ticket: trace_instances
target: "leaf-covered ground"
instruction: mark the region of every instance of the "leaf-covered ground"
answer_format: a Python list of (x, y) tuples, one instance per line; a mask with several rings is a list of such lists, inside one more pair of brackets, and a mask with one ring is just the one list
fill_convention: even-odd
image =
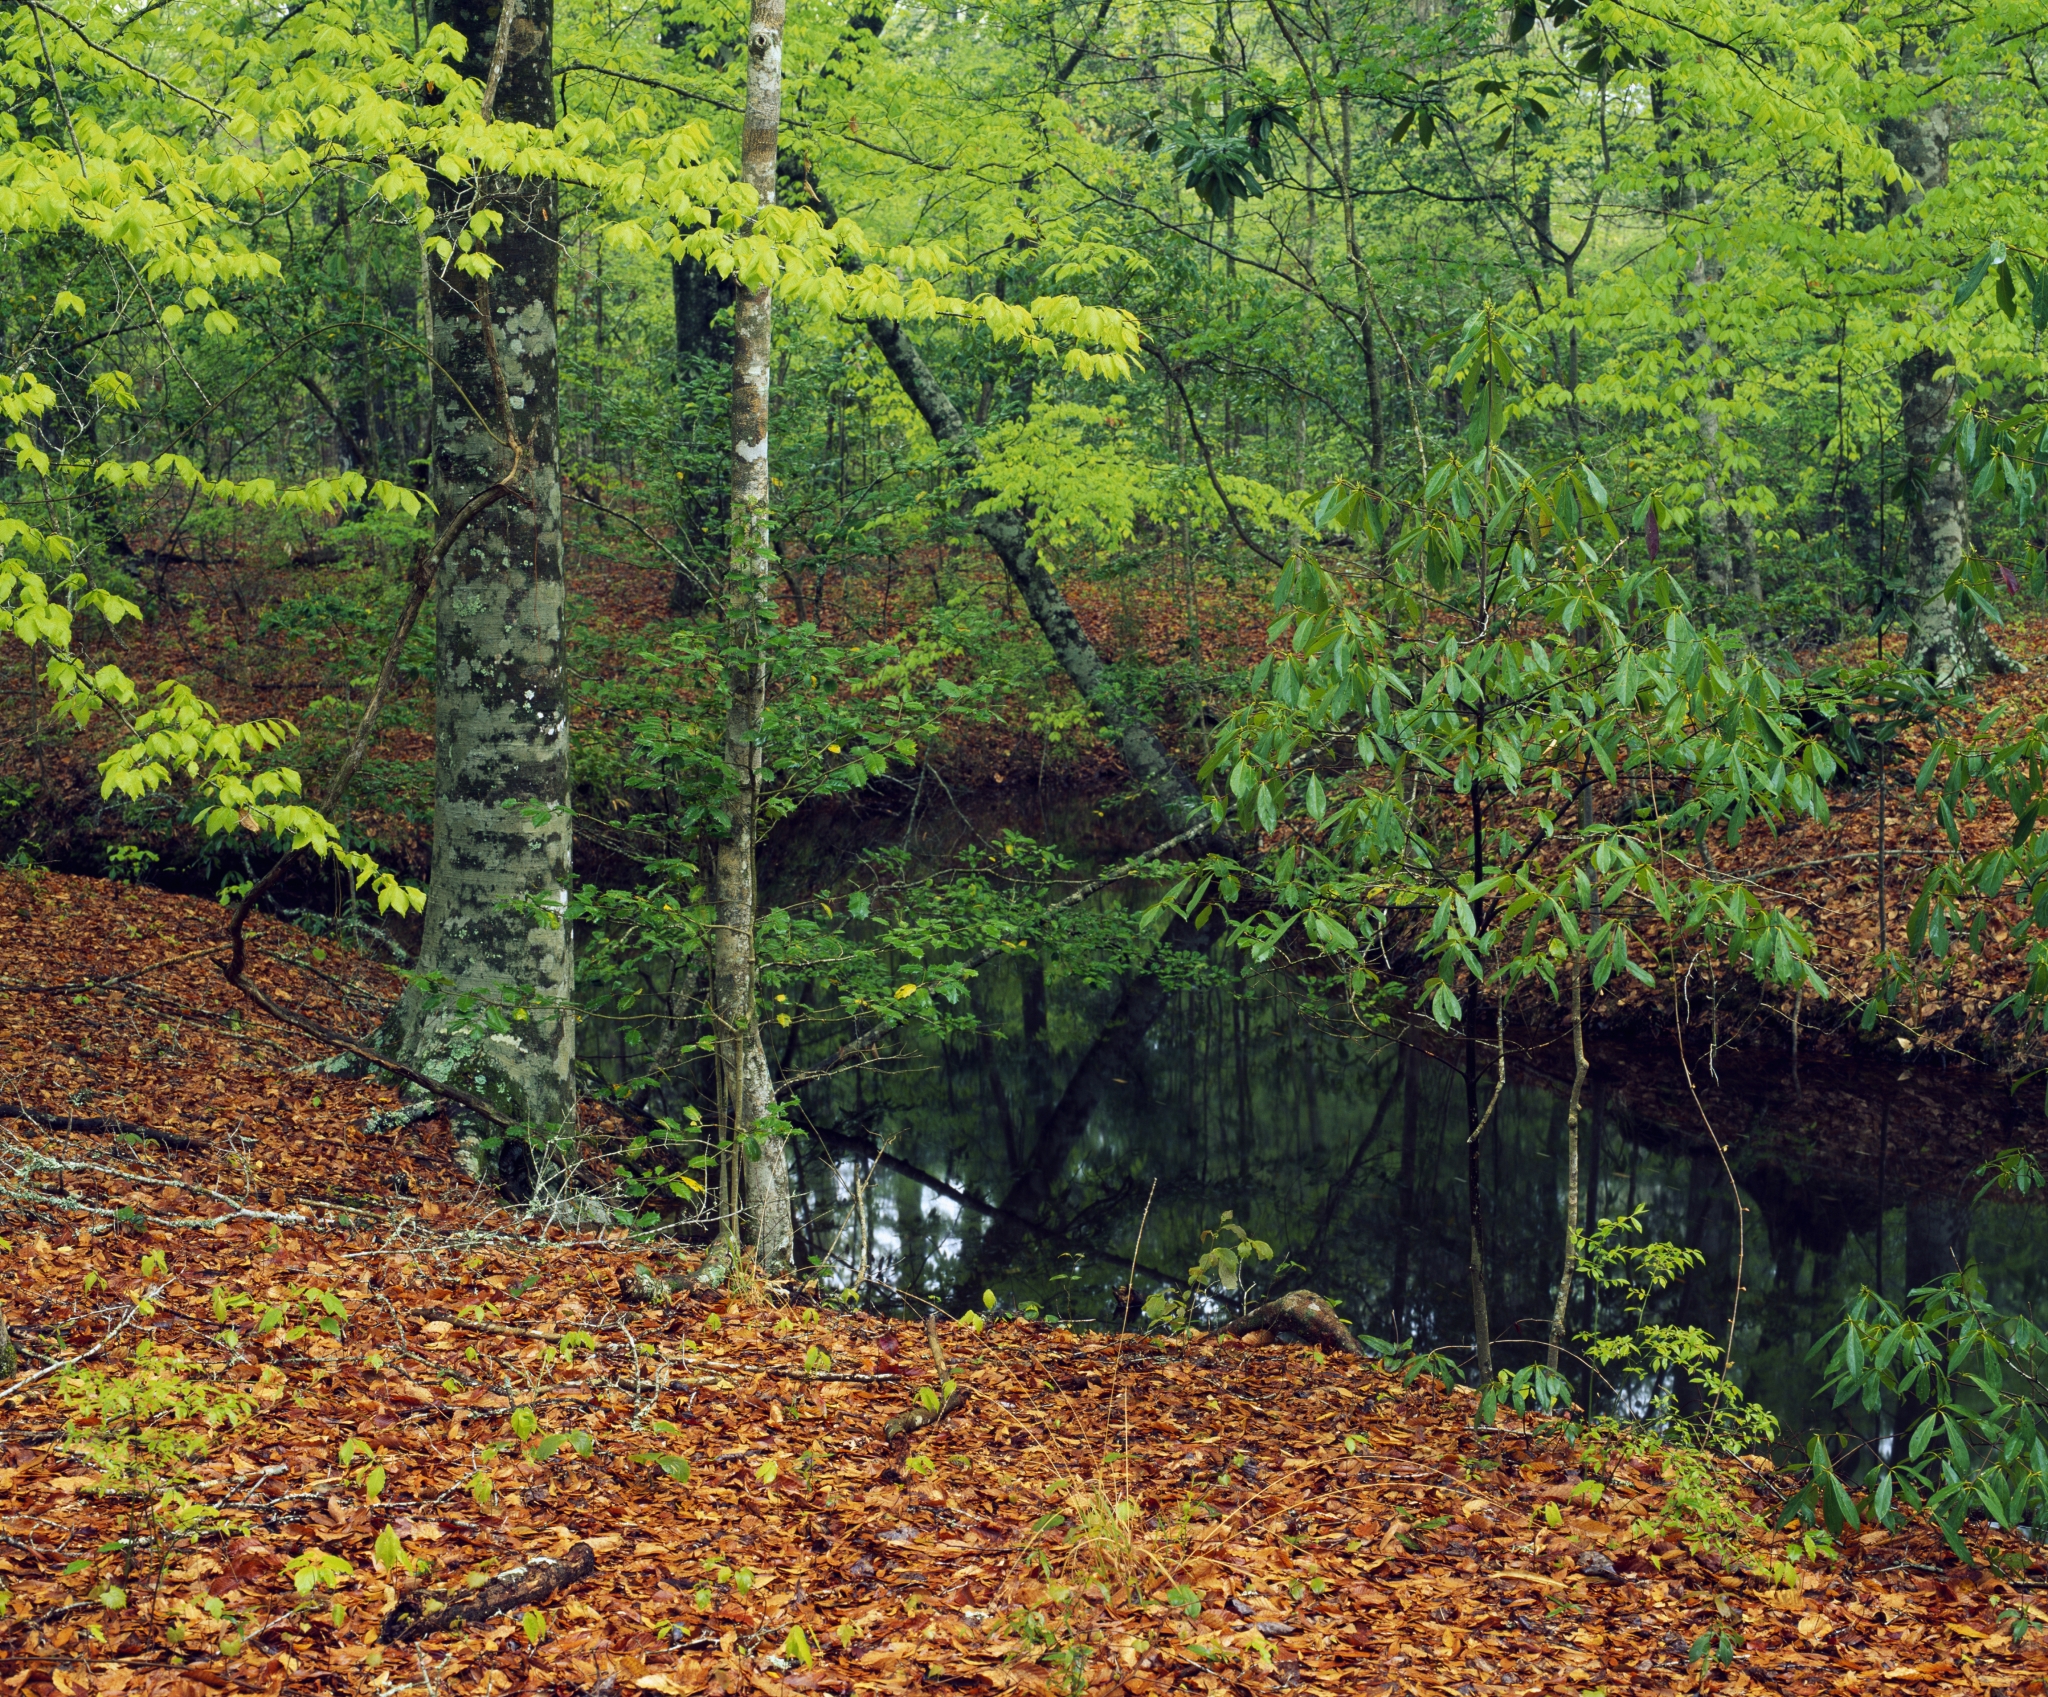
[[(2029, 1587), (1951, 1561), (1937, 1537), (1862, 1531), (1833, 1559), (1762, 1531), (1787, 1487), (1767, 1468), (1571, 1444), (1549, 1424), (1473, 1430), (1473, 1398), (1286, 1344), (1176, 1343), (998, 1319), (938, 1328), (948, 1374), (968, 1395), (944, 1421), (893, 1442), (882, 1428), (940, 1377), (916, 1320), (841, 1312), (789, 1286), (631, 1301), (640, 1274), (687, 1270), (691, 1255), (533, 1225), (460, 1177), (440, 1121), (366, 1133), (389, 1090), (291, 1070), (312, 1051), (237, 1006), (204, 957), (219, 911), (200, 902), (45, 874), (0, 886), (0, 1108), (127, 1122), (172, 1143), (0, 1120), (0, 1301), (22, 1359), (0, 1386), (0, 1688), (19, 1692), (410, 1691), (1552, 1691), (2010, 1689), (2048, 1675)], [(404, 1644), (377, 1642), (393, 1608), (589, 1545), (591, 1574), (538, 1600)], [(335, 1022), (366, 1026), (384, 989), (374, 968), (266, 927), (264, 981)], [(204, 1433), (196, 1407), (245, 1410), (182, 1457), (142, 1437)], [(141, 1467), (116, 1480), (101, 1465), (124, 1434)], [(121, 1399), (155, 1392), (173, 1406), (125, 1421)]]

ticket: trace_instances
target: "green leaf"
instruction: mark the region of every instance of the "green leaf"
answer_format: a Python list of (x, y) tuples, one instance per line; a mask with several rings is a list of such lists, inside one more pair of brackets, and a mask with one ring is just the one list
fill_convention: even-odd
[(1960, 305), (1968, 301), (1982, 284), (1991, 266), (1997, 250), (1993, 249), (1982, 256), (1956, 285), (1955, 302)]

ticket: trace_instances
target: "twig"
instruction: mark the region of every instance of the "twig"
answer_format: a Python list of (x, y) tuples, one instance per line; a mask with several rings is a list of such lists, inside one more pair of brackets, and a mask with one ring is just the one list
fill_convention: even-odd
[(1693, 1102), (1724, 1169), (1735, 1210), (1738, 1242), (1735, 1285), (1724, 1357), (1723, 1378), (1732, 1372), (1736, 1332), (1746, 1259), (1746, 1215), (1740, 1191), (1725, 1149), (1708, 1116), (1697, 1090), (1686, 1054), (1679, 1012), (1678, 987), (1674, 982), (1674, 1033), (1684, 1076)]
[(938, 1335), (937, 1324), (938, 1309), (927, 1310), (924, 1323), (927, 1340), (937, 1371), (939, 1387), (935, 1404), (928, 1406), (920, 1402), (890, 1418), (884, 1425), (884, 1435), (893, 1441), (940, 1422), (967, 1399), (968, 1391), (965, 1386), (948, 1380), (948, 1369)]
[(487, 125), (493, 121), (494, 106), (505, 67), (508, 61), (514, 22), (520, 0), (502, 0), (501, 9), (491, 63), (479, 110), (479, 120)]
[(0, 990), (38, 994), (63, 994), (78, 993), (130, 983), (150, 973), (197, 959), (212, 953), (217, 945), (211, 944), (205, 947), (155, 962), (125, 974), (95, 979), (89, 978), (66, 983), (47, 984), (24, 981), (0, 979)]
[(1224, 509), (1233, 529), (1248, 548), (1276, 570), (1283, 569), (1285, 562), (1253, 540), (1239, 516), (1238, 507), (1223, 488), (1207, 441), (1201, 430), (1191, 399), (1170, 362), (1161, 361), (1160, 369), (1180, 397), (1193, 439), (1201, 455), (1208, 478)]
[[(140, 1303), (131, 1305), (126, 1314), (96, 1343), (76, 1356), (49, 1365), (19, 1378), (0, 1390), (0, 1402), (5, 1402), (38, 1381), (74, 1367), (96, 1356), (135, 1319), (140, 1310)], [(161, 1287), (152, 1287), (144, 1296), (145, 1301), (154, 1296)]]
[(1506, 996), (1502, 994), (1496, 998), (1497, 1016), (1497, 1074), (1495, 1086), (1487, 1105), (1468, 1136), (1468, 1147), (1477, 1143), (1489, 1124), (1504, 1090), (1507, 1073), (1505, 1058), (1504, 1013)]

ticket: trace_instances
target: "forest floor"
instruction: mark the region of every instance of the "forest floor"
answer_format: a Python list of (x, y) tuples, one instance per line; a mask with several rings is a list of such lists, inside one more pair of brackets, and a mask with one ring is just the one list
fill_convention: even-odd
[[(893, 1441), (882, 1429), (943, 1377), (915, 1320), (846, 1311), (785, 1283), (632, 1301), (641, 1274), (689, 1270), (695, 1257), (614, 1233), (544, 1227), (462, 1176), (442, 1121), (367, 1132), (391, 1089), (300, 1070), (318, 1051), (237, 1001), (208, 962), (220, 910), (195, 899), (48, 873), (0, 877), (0, 1296), (21, 1362), (0, 1384), (0, 1689), (28, 1694), (290, 1691), (783, 1693), (932, 1690), (1377, 1693), (2004, 1690), (2048, 1678), (2048, 1626), (2015, 1543), (1957, 1564), (1931, 1530), (1848, 1533), (1835, 1553), (1768, 1529), (1791, 1484), (1762, 1461), (1724, 1462), (1514, 1416), (1477, 1431), (1472, 1396), (1284, 1343), (1157, 1340), (1104, 1327), (947, 1319), (935, 1334), (964, 1400), (944, 1419)], [(256, 977), (321, 1017), (361, 1030), (390, 986), (376, 966), (260, 921)]]

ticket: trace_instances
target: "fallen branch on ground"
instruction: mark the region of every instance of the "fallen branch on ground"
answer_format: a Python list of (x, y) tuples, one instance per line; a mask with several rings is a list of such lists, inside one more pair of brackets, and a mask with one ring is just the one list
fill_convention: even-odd
[(939, 1388), (932, 1403), (919, 1402), (888, 1419), (884, 1425), (884, 1435), (893, 1442), (914, 1432), (937, 1424), (968, 1399), (967, 1387), (948, 1380), (948, 1369), (939, 1340), (935, 1312), (928, 1311), (925, 1317), (925, 1332), (937, 1372)]
[(203, 1151), (210, 1148), (210, 1143), (111, 1117), (58, 1114), (17, 1105), (0, 1107), (0, 1119), (21, 1119), (47, 1129), (102, 1135), (125, 1135), (155, 1142), (172, 1150)]
[[(98, 1342), (76, 1355), (35, 1370), (0, 1388), (0, 1402), (6, 1401), (38, 1382), (74, 1367), (96, 1356), (136, 1318), (140, 1310), (140, 1303), (131, 1306), (121, 1318)], [(155, 1287), (145, 1294), (145, 1301), (155, 1296), (162, 1287)]]
[(453, 1592), (418, 1594), (401, 1600), (383, 1622), (377, 1640), (382, 1645), (409, 1643), (462, 1624), (475, 1624), (512, 1609), (536, 1606), (566, 1587), (594, 1574), (596, 1557), (589, 1543), (578, 1541), (561, 1561), (539, 1556), (495, 1576), (480, 1587)]

